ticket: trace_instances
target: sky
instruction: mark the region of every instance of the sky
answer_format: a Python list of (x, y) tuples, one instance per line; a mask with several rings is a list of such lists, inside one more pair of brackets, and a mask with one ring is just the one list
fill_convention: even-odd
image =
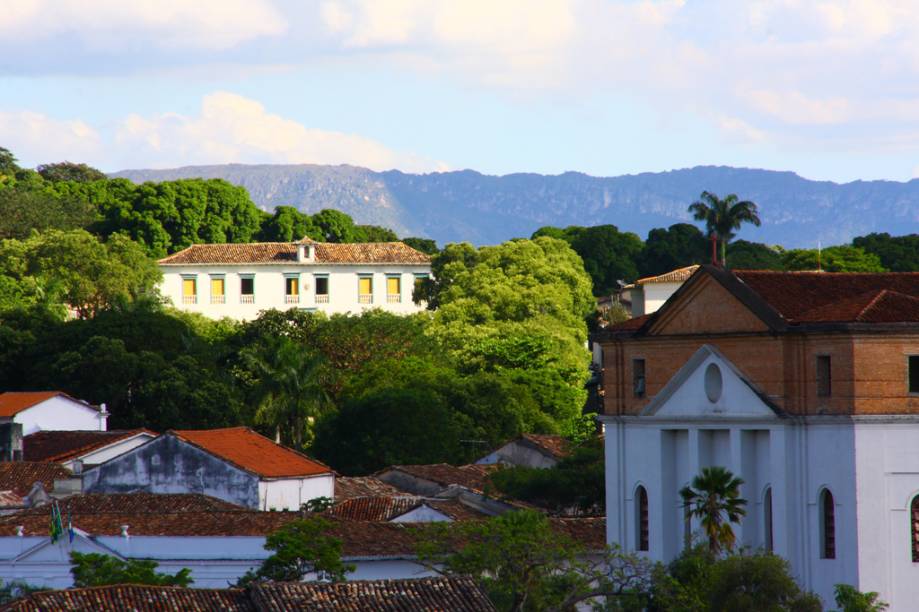
[(471, 169), (490, 174), (582, 172), (602, 176), (661, 171), (710, 164), (791, 170), (807, 178), (842, 182), (863, 179), (909, 180), (919, 174), (919, 11), (911, 0), (155, 0), (15, 0), (0, 13), (0, 145), (12, 150), (24, 166), (67, 160), (85, 162), (107, 171), (224, 163), (347, 163), (371, 168), (423, 172)]

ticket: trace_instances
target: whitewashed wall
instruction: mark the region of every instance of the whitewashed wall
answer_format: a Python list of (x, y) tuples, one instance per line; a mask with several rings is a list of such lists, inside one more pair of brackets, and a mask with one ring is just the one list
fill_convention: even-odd
[(642, 290), (644, 303), (643, 314), (650, 314), (657, 311), (667, 300), (674, 293), (682, 286), (683, 282), (675, 282), (671, 283), (646, 283), (642, 284)]
[(259, 480), (259, 508), (263, 510), (289, 510), (296, 511), (300, 509), (301, 505), (312, 499), (323, 497), (334, 498), (334, 475), (326, 474), (308, 478), (296, 479)]
[(49, 430), (76, 430), (105, 431), (107, 427), (107, 418), (94, 408), (77, 401), (61, 396), (56, 396), (16, 414), (12, 421), (23, 425), (23, 436), (40, 431)]
[[(79, 459), (86, 465), (97, 465), (119, 456), (147, 442), (155, 437), (153, 434), (141, 433), (129, 438), (119, 441), (83, 455)], [(64, 467), (72, 470), (74, 466), (74, 460), (63, 462)]]
[[(334, 265), (312, 264), (264, 265), (216, 265), (160, 266), (164, 276), (159, 290), (176, 308), (201, 313), (212, 318), (228, 317), (239, 320), (255, 319), (260, 311), (270, 309), (286, 310), (294, 308), (315, 310), (328, 313), (359, 313), (370, 308), (379, 308), (393, 313), (406, 314), (421, 311), (425, 306), (414, 304), (412, 298), (415, 282), (415, 274), (430, 274), (430, 264), (356, 265)], [(299, 274), (300, 291), (298, 303), (288, 304), (285, 298), (285, 274)], [(360, 304), (358, 298), (358, 278), (366, 274), (372, 274), (373, 284), (372, 304)], [(191, 275), (197, 278), (197, 304), (184, 304), (182, 297), (182, 278)], [(225, 304), (211, 304), (211, 275), (223, 275), (225, 280)], [(387, 275), (399, 274), (401, 281), (401, 297), (399, 302), (389, 303), (387, 293)], [(254, 304), (243, 304), (240, 300), (242, 276), (254, 276)], [(315, 279), (317, 275), (327, 275), (329, 282), (328, 303), (316, 302)]]

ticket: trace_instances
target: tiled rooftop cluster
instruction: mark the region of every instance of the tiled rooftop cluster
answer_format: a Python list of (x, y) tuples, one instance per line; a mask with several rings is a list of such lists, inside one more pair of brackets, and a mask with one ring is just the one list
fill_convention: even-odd
[[(298, 243), (252, 243), (248, 244), (196, 244), (160, 260), (160, 265), (221, 264), (291, 264), (297, 262)], [(401, 242), (377, 243), (322, 243), (314, 242), (315, 256), (311, 263), (325, 264), (380, 263), (410, 263), (426, 264), (430, 262), (430, 257)]]
[(23, 458), (27, 461), (39, 461), (64, 462), (102, 447), (134, 436), (143, 433), (155, 435), (152, 431), (141, 428), (128, 430), (90, 431), (40, 431), (23, 437)]

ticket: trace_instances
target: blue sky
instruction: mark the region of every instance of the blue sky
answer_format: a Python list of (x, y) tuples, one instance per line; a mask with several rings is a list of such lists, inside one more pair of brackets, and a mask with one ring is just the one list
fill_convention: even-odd
[(429, 171), (471, 168), (487, 173), (579, 171), (601, 176), (717, 164), (791, 170), (809, 178), (843, 181), (880, 178), (909, 181), (919, 170), (919, 12), (906, 0), (737, 0), (324, 0), (310, 1), (254, 0), (19, 0), (0, 16), (0, 147), (12, 149), (26, 166), (61, 160), (85, 161), (105, 170), (210, 163), (349, 163), (375, 168)]

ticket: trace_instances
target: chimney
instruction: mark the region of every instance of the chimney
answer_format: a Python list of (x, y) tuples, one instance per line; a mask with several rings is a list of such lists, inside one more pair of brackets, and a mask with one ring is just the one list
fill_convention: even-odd
[(299, 242), (297, 249), (298, 254), (297, 259), (300, 263), (310, 262), (314, 260), (315, 248), (311, 242)]
[(22, 430), (22, 425), (14, 422), (0, 423), (0, 461), (22, 461), (23, 455)]
[(101, 403), (98, 417), (99, 419), (99, 431), (107, 431), (107, 419), (110, 414), (107, 410), (107, 407), (105, 403)]
[(121, 526), (121, 536), (125, 538), (129, 538), (130, 537), (129, 532), (129, 525), (125, 524), (124, 524), (122, 525)]

